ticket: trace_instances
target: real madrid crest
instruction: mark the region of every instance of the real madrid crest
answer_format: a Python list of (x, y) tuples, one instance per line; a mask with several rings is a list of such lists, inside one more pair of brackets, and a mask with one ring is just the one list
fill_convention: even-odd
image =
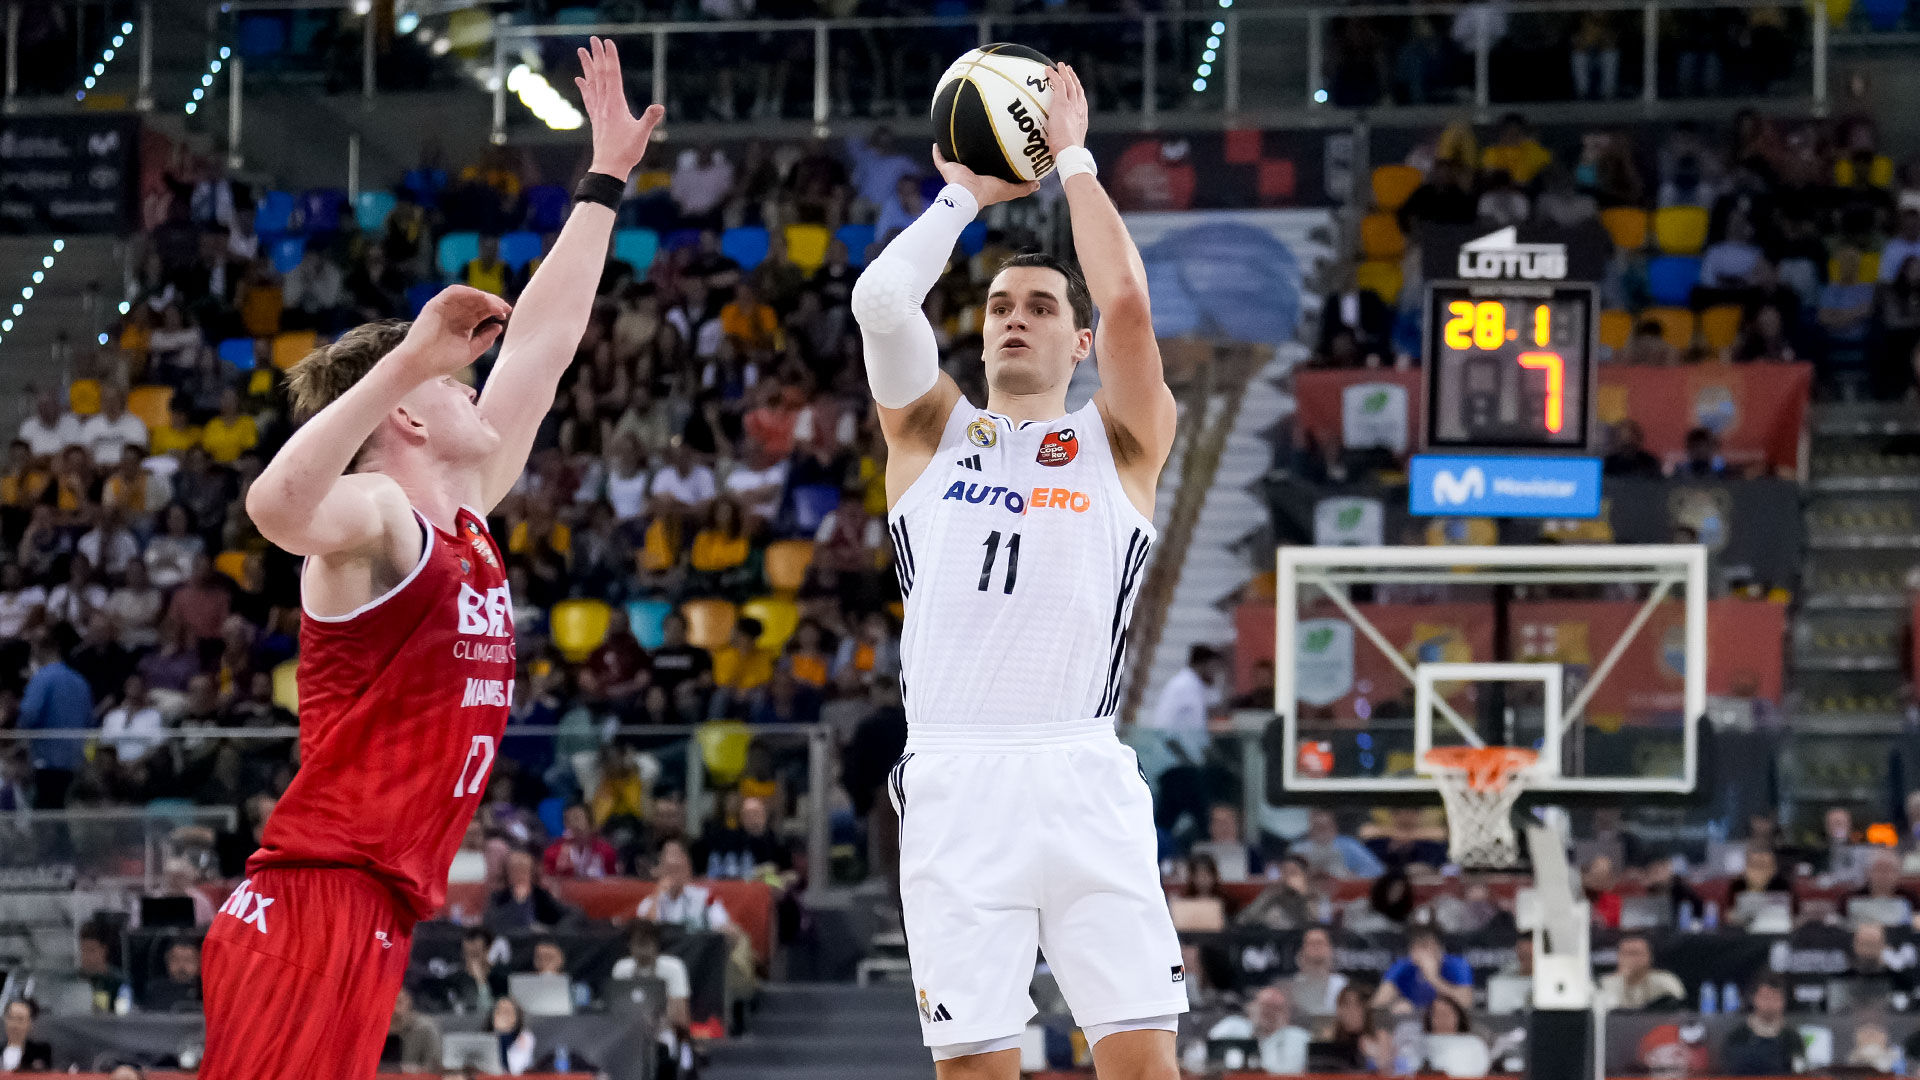
[(979, 448), (991, 448), (997, 444), (997, 432), (993, 421), (989, 418), (976, 418), (969, 424), (966, 431), (968, 441)]

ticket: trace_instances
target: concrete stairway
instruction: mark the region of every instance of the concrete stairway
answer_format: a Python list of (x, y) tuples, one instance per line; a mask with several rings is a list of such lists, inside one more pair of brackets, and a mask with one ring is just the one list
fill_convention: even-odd
[[(33, 407), (25, 389), (31, 385), (64, 385), (70, 373), (55, 347), (62, 334), (75, 357), (86, 352), (109, 318), (116, 315), (122, 277), (120, 241), (110, 236), (65, 236), (64, 251), (53, 253), (54, 236), (0, 236), (0, 318), (13, 318), (16, 327), (10, 332), (0, 332), (0, 432), (12, 433)], [(91, 319), (87, 317), (87, 286), (96, 281), (100, 286)], [(32, 299), (22, 299), (21, 288), (31, 285), (35, 290)], [(17, 318), (10, 315), (13, 304), (20, 303), (24, 311)], [(39, 270), (44, 276), (41, 283), (32, 285), (32, 274)], [(43, 269), (43, 259), (54, 254), (54, 266)]]
[(863, 987), (826, 983), (768, 985), (762, 989), (760, 1005), (748, 1024), (748, 1034), (713, 1045), (710, 1065), (702, 1074), (710, 1080), (914, 1080), (933, 1077), (932, 1061), (922, 1044), (912, 989), (904, 982)]

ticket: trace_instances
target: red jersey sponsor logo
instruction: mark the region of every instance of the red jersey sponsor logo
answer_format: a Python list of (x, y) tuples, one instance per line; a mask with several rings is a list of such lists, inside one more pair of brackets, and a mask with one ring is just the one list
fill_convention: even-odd
[(1078, 441), (1074, 430), (1069, 428), (1047, 433), (1040, 445), (1036, 458), (1038, 464), (1049, 467), (1061, 467), (1073, 461), (1078, 453)]
[(481, 531), (478, 525), (473, 521), (469, 520), (464, 523), (464, 531), (472, 548), (489, 567), (497, 567), (498, 563), (489, 540)]
[(466, 688), (461, 707), (494, 706), (504, 707), (510, 705), (505, 680), (470, 678), (466, 680)]
[(463, 582), (459, 586), (457, 601), (460, 633), (496, 637), (511, 636), (511, 605), (507, 586), (502, 585), (487, 589), (484, 593)]
[(252, 889), (250, 877), (242, 881), (219, 909), (220, 913), (241, 919), (244, 925), (253, 926), (261, 935), (268, 933), (266, 912), (275, 902), (273, 898), (262, 896)]
[(1087, 512), (1091, 506), (1091, 496), (1087, 493), (1060, 488), (1037, 488), (1033, 489), (1027, 505), (1035, 509), (1049, 508), (1069, 510), (1076, 514)]

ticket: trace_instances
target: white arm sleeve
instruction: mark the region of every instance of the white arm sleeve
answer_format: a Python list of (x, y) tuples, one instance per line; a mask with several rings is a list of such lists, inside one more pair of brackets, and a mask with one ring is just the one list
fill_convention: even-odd
[(938, 377), (938, 346), (922, 308), (928, 292), (936, 282), (963, 229), (972, 221), (980, 208), (972, 195), (959, 185), (949, 184), (938, 194), (921, 216), (885, 247), (858, 279), (851, 295), (851, 309), (860, 326), (868, 380), (877, 404), (889, 408), (904, 408), (932, 388)]

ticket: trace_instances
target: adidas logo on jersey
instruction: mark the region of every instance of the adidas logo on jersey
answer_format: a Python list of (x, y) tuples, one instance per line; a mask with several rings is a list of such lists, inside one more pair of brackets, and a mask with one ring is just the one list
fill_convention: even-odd
[(461, 707), (498, 706), (503, 707), (509, 704), (504, 680), (494, 679), (468, 678)]
[(510, 616), (511, 606), (507, 585), (491, 587), (483, 593), (462, 582), (457, 599), (460, 633), (499, 637), (511, 636)]

